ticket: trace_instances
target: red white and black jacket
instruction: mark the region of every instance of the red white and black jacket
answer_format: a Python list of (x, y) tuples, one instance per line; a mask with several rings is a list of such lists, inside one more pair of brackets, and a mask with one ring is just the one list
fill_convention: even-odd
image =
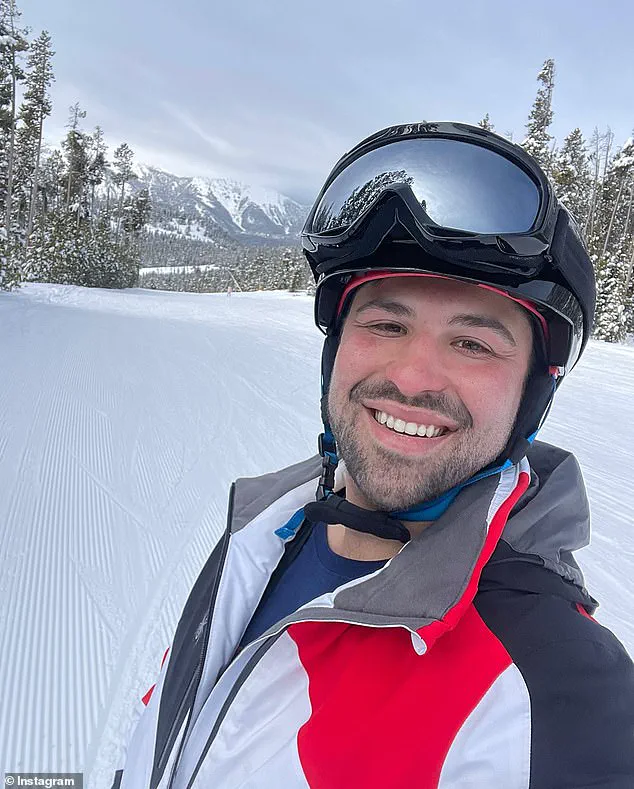
[(232, 487), (227, 531), (205, 565), (184, 608), (167, 660), (127, 750), (125, 769), (116, 773), (114, 786), (123, 789), (362, 789), (393, 787), (429, 789), (632, 789), (634, 785), (634, 667), (618, 639), (591, 618), (596, 604), (586, 591), (571, 552), (588, 542), (589, 512), (579, 468), (573, 456), (559, 449), (538, 442), (519, 465), (465, 488), (443, 516), (405, 546), (383, 568), (304, 605), (236, 655), (238, 644), (278, 565), (287, 562), (302, 526), (301, 507), (314, 498), (321, 460), (316, 457), (273, 475), (239, 480)]

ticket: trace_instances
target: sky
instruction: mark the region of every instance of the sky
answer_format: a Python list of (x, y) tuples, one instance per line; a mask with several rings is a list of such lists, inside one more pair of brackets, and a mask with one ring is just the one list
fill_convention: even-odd
[(577, 125), (589, 137), (595, 126), (613, 129), (616, 146), (623, 143), (634, 129), (634, 60), (631, 56), (634, 6), (629, 0), (534, 0), (529, 4), (495, 0), (448, 0), (431, 3), (425, 0), (242, 0), (238, 3), (203, 0), (109, 0), (108, 4), (78, 0), (20, 0), (24, 21), (36, 34), (43, 28), (51, 33), (55, 50), (54, 110), (44, 133), (54, 143), (63, 135), (70, 105), (78, 101), (87, 112), (86, 129), (101, 125), (111, 146), (126, 140), (139, 160), (181, 175), (228, 176), (276, 189), (309, 204), (337, 159), (360, 140), (387, 125), (424, 120), (450, 120), (476, 123), (488, 112), (497, 130), (520, 141), (537, 88), (536, 77), (545, 58), (556, 59), (553, 132), (560, 141)]

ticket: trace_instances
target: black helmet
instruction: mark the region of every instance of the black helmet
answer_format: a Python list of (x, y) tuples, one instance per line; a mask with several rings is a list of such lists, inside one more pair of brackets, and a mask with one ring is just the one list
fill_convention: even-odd
[(556, 198), (550, 182), (535, 160), (517, 145), (480, 127), (459, 123), (420, 123), (389, 127), (362, 141), (335, 165), (310, 212), (302, 233), (303, 249), (316, 280), (315, 321), (326, 337), (322, 359), (322, 407), (326, 432), (320, 437), (320, 451), (325, 459), (321, 493), (328, 495), (336, 463), (336, 450), (325, 412), (325, 401), (346, 307), (344, 295), (378, 269), (390, 275), (418, 273), (435, 274), (499, 290), (528, 308), (536, 327), (536, 363), (528, 380), (512, 436), (495, 465), (518, 461), (525, 453), (549, 408), (555, 388), (580, 357), (592, 330), (596, 293), (594, 268), (572, 217)]

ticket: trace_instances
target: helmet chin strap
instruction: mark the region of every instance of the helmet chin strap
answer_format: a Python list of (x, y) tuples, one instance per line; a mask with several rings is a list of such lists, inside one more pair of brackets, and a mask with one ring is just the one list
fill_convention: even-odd
[[(319, 437), (319, 451), (322, 458), (322, 472), (315, 501), (305, 506), (304, 511), (307, 518), (314, 522), (320, 521), (331, 524), (340, 524), (364, 533), (370, 533), (382, 538), (396, 540), (406, 543), (411, 537), (403, 522), (436, 521), (451, 505), (462, 489), (480, 480), (493, 475), (513, 466), (525, 455), (550, 411), (556, 387), (556, 376), (549, 374), (547, 380), (530, 381), (525, 394), (537, 396), (541, 392), (534, 405), (521, 416), (503, 453), (491, 465), (432, 500), (419, 503), (405, 510), (387, 513), (364, 509), (347, 501), (333, 491), (338, 457), (334, 436), (327, 419), (327, 394), (322, 396), (322, 414), (325, 431)], [(537, 418), (539, 423), (529, 434), (519, 439), (518, 428), (522, 430), (522, 423), (535, 423)]]

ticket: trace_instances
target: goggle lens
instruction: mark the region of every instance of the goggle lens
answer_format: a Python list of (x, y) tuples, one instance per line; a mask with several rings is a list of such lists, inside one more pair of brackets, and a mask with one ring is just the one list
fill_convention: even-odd
[(507, 157), (477, 144), (452, 139), (434, 138), (418, 138), (393, 142), (372, 150), (355, 160), (336, 176), (321, 198), (305, 232), (312, 235), (342, 233), (360, 219), (386, 189), (400, 185), (408, 185), (421, 209), (421, 217), (433, 234), (435, 226), (465, 233), (488, 234), (516, 234), (530, 231), (538, 216), (541, 200), (539, 187), (524, 169)]

